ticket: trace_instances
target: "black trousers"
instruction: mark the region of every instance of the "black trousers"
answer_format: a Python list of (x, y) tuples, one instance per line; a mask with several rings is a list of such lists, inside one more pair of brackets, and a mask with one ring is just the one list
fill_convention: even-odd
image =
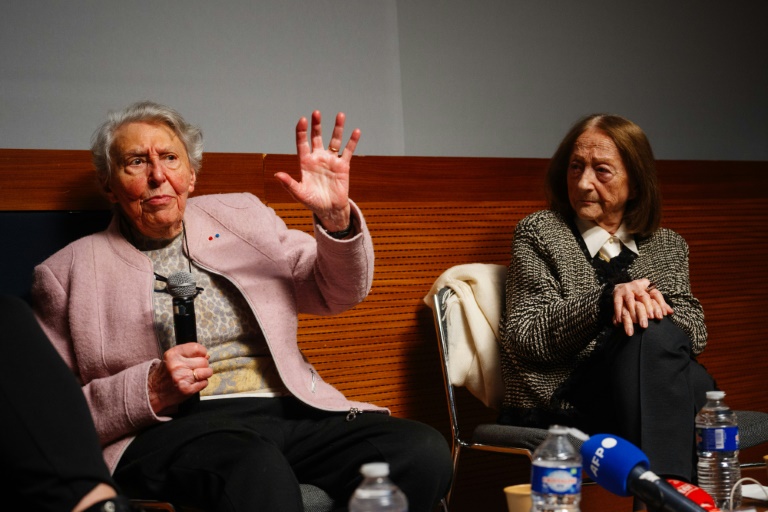
[(452, 464), (447, 442), (439, 432), (422, 423), (378, 413), (363, 413), (348, 422), (345, 413), (332, 413), (314, 409), (291, 397), (281, 398), (232, 398), (204, 400), (186, 414), (142, 432), (126, 450), (115, 472), (115, 477), (127, 495), (155, 498), (216, 512), (303, 511), (299, 482), (315, 485), (323, 489), (344, 506), (360, 481), (359, 467), (366, 462), (380, 461), (389, 462), (391, 479), (407, 494), (411, 512), (431, 512), (447, 491), (452, 475)]
[(0, 457), (3, 475), (0, 479), (0, 491), (5, 501), (21, 503), (19, 509), (60, 512), (70, 510), (99, 483), (107, 483), (116, 487), (106, 466), (88, 407), (79, 384), (41, 329), (27, 303), (15, 297), (0, 296), (0, 338), (2, 345), (0, 389), (0, 407), (3, 423), (0, 439)]
[(571, 401), (575, 404), (582, 418), (580, 428), (591, 434), (610, 433), (621, 436), (641, 448), (649, 458), (652, 471), (658, 475), (695, 482), (695, 415), (706, 402), (706, 391), (715, 389), (715, 381), (691, 355), (689, 338), (668, 317), (658, 321), (650, 321), (647, 330), (636, 327), (634, 336), (628, 337), (619, 329), (608, 342), (580, 371), (569, 392)]

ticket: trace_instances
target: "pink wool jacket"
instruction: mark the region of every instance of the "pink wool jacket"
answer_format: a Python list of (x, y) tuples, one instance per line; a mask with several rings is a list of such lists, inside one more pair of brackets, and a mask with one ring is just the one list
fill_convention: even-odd
[[(352, 204), (357, 236), (343, 241), (334, 240), (318, 225), (314, 236), (288, 228), (276, 214), (252, 194), (224, 194), (189, 198), (184, 216), (191, 260), (205, 269), (226, 276), (245, 295), (261, 327), (282, 379), (293, 395), (313, 407), (329, 411), (366, 410), (388, 411), (373, 405), (348, 400), (337, 390), (322, 380), (297, 347), (297, 313), (326, 315), (343, 312), (365, 299), (372, 284), (374, 259), (372, 242), (361, 212)], [(116, 217), (106, 230), (75, 241), (36, 267), (33, 288), (34, 308), (44, 330), (83, 386), (108, 465), (112, 471), (135, 434), (152, 425), (173, 418), (156, 415), (150, 407), (147, 380), (151, 367), (160, 363), (162, 352), (154, 330), (153, 299), (154, 275), (151, 261), (120, 234)]]

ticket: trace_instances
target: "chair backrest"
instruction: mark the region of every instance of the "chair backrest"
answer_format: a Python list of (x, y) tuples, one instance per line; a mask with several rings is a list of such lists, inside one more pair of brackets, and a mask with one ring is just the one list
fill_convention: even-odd
[[(459, 455), (463, 448), (522, 456), (531, 459), (536, 448), (548, 435), (548, 429), (498, 424), (493, 420), (477, 423), (469, 436), (463, 439), (459, 420), (457, 387), (465, 387), (488, 408), (484, 412), (500, 408), (503, 397), (503, 385), (500, 368), (499, 331), (506, 267), (492, 264), (466, 264), (449, 268), (436, 281), (424, 301), (432, 308), (439, 349), (451, 431), (454, 478), (458, 471)], [(569, 434), (569, 440), (578, 449), (582, 442)], [(470, 412), (469, 422), (464, 417), (464, 424), (473, 423)], [(450, 500), (453, 484), (445, 500)], [(466, 412), (464, 403), (461, 408)]]
[(449, 364), (449, 351), (447, 333), (447, 301), (453, 295), (453, 291), (448, 287), (443, 287), (437, 291), (433, 296), (433, 311), (438, 342), (441, 359), (441, 364), (447, 398), (452, 436), (455, 443), (460, 437), (457, 408), (454, 387), (450, 377)]
[(433, 310), (450, 421), (454, 443), (461, 443), (456, 392), (456, 387), (464, 387), (490, 409), (499, 409), (503, 393), (498, 346), (498, 327), (506, 268), (500, 265), (474, 263), (454, 266), (445, 271), (435, 282), (425, 301)]
[(106, 209), (97, 211), (52, 211), (32, 212), (0, 211), (0, 232), (5, 240), (9, 241), (8, 250), (0, 251), (0, 267), (3, 271), (0, 287), (1, 293), (17, 296), (29, 301), (34, 267), (67, 244), (81, 237), (104, 229), (108, 226), (112, 213)]
[[(494, 410), (500, 409), (504, 391), (501, 369), (499, 329), (506, 273), (506, 266), (474, 263), (454, 266), (445, 271), (435, 282), (425, 300), (433, 310), (451, 426), (455, 438), (460, 440), (459, 417), (456, 388), (464, 387), (488, 408)], [(508, 425), (498, 425), (494, 422), (476, 425), (473, 438), (481, 431), (485, 441), (491, 441), (509, 447), (514, 446), (531, 451), (546, 437), (546, 429), (531, 427), (515, 427)]]

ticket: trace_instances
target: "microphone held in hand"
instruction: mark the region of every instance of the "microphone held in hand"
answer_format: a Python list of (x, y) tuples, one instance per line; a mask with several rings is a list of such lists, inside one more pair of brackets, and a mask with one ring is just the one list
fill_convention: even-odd
[[(194, 301), (198, 292), (193, 276), (190, 272), (180, 271), (169, 276), (167, 280), (167, 288), (172, 297), (175, 336), (177, 345), (197, 341)], [(199, 403), (200, 395), (196, 393), (179, 405), (179, 411), (183, 416)]]
[(609, 491), (620, 496), (635, 496), (644, 502), (650, 511), (659, 512), (701, 512), (703, 509), (695, 503), (681, 494), (670, 484), (649, 470), (649, 460), (642, 451), (631, 443), (617, 436), (605, 434), (597, 434), (584, 442), (581, 449), (584, 468), (590, 478)]
[(167, 288), (172, 297), (174, 317), (174, 326), (176, 341), (176, 345), (180, 344), (197, 341), (194, 301), (197, 295), (197, 288), (192, 274), (184, 271), (179, 271), (169, 276), (167, 282)]

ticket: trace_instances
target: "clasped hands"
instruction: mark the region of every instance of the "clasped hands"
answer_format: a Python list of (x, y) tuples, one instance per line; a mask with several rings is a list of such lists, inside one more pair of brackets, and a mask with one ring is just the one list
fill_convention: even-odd
[(653, 286), (650, 280), (644, 278), (616, 285), (613, 294), (614, 313), (613, 320), (614, 326), (623, 325), (626, 334), (631, 337), (634, 333), (634, 325), (638, 324), (641, 328), (647, 328), (649, 320), (659, 320), (666, 316), (674, 313), (673, 309), (666, 302), (660, 291)]

